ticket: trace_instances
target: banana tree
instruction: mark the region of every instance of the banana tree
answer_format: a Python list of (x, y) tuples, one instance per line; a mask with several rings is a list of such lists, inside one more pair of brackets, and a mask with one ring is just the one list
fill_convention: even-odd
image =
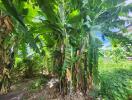
[[(129, 37), (126, 37), (119, 34), (114, 33), (111, 29), (113, 28), (117, 28), (123, 31), (125, 26), (125, 22), (118, 17), (127, 13), (130, 9), (132, 5), (125, 5), (125, 0), (110, 0), (112, 1), (106, 0), (79, 0), (81, 1), (75, 0), (40, 0), (34, 1), (36, 0), (21, 1), (11, 0), (13, 1), (7, 0), (1, 0), (6, 8), (15, 19), (17, 19), (20, 24), (24, 27), (23, 30), (30, 34), (24, 34), (22, 39), (24, 43), (29, 43), (31, 47), (33, 47), (37, 51), (38, 49), (36, 44), (35, 46), (35, 41), (38, 36), (43, 45), (38, 47), (41, 52), (44, 45), (47, 47), (43, 49), (48, 49), (53, 55), (53, 61), (52, 63), (54, 68), (57, 69), (57, 73), (60, 80), (60, 90), (63, 90), (63, 94), (70, 90), (71, 93), (73, 89), (74, 90), (85, 90), (84, 93), (86, 93), (87, 89), (93, 89), (93, 82), (96, 83), (98, 76), (98, 72), (97, 68), (98, 64), (98, 40), (96, 36), (96, 32), (99, 31), (105, 35), (112, 38), (116, 38), (122, 41), (122, 40), (126, 42), (130, 42)], [(23, 14), (23, 11), (27, 13), (26, 16), (24, 14), (24, 19), (25, 25), (23, 22), (21, 18), (18, 13)], [(36, 12), (34, 16), (29, 16), (34, 13), (32, 12)], [(34, 18), (37, 18), (37, 20), (33, 22)], [(21, 4), (21, 8), (19, 5), (17, 4)], [(18, 11), (15, 9), (17, 7)], [(28, 26), (28, 31), (26, 25)], [(119, 37), (122, 36), (122, 39)], [(29, 33), (32, 32), (32, 34)]]
[[(29, 43), (33, 48), (37, 50), (36, 45), (34, 42), (32, 35), (27, 31), (27, 28), (23, 22), (21, 18), (22, 17), (18, 15), (18, 13), (15, 8), (13, 4), (13, 2), (6, 0), (8, 1), (1, 0), (0, 3), (1, 14), (0, 17), (0, 67), (1, 71), (0, 76), (0, 93), (3, 94), (7, 93), (9, 91), (11, 82), (10, 79), (10, 73), (12, 66), (13, 68), (14, 60), (14, 54), (18, 52), (18, 47), (22, 46), (19, 44)], [(30, 34), (25, 34), (25, 32), (29, 33)], [(32, 40), (32, 44), (31, 42)], [(15, 20), (16, 19), (18, 20)], [(27, 37), (29, 38), (26, 38)]]
[(9, 87), (10, 83), (9, 84), (10, 80), (10, 75), (9, 75), (11, 67), (12, 67), (12, 60), (11, 53), (10, 51), (13, 46), (14, 42), (13, 44), (13, 38), (11, 33), (13, 29), (13, 25), (12, 20), (10, 16), (5, 16), (1, 10), (0, 21), (0, 93), (7, 93), (9, 89), (10, 85)]

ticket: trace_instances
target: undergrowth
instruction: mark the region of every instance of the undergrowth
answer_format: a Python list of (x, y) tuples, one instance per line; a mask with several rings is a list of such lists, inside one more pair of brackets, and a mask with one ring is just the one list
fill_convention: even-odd
[(100, 92), (103, 98), (103, 100), (132, 100), (132, 61), (119, 61), (119, 63), (115, 63), (114, 61), (106, 61), (100, 60), (99, 66), (100, 78), (100, 82), (101, 80), (100, 85), (101, 87)]

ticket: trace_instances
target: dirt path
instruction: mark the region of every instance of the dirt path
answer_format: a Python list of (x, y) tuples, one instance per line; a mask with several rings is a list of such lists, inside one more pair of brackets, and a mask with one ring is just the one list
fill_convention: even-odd
[(0, 100), (22, 100), (23, 95), (24, 97), (25, 92), (21, 91), (23, 92), (12, 92), (5, 95), (1, 95), (0, 98)]
[(82, 94), (78, 93), (70, 95), (66, 95), (65, 97), (60, 96), (58, 84), (57, 85), (58, 80), (56, 79), (50, 79), (43, 87), (43, 88), (34, 92), (32, 92), (28, 90), (29, 84), (30, 86), (33, 81), (34, 80), (27, 80), (18, 84), (12, 86), (12, 91), (5, 95), (1, 95), (0, 98), (0, 100), (91, 100), (93, 99), (84, 98), (84, 96)]
[(4, 95), (0, 95), (0, 100), (22, 100), (23, 96), (27, 93), (27, 88), (29, 85), (33, 80), (25, 80), (17, 84), (12, 85), (11, 87), (11, 91), (8, 93)]
[[(12, 86), (11, 85), (11, 90), (8, 94), (4, 95), (0, 95), (0, 100), (41, 100), (39, 99), (43, 100), (47, 99), (45, 100), (52, 100), (52, 98), (57, 98), (58, 94), (58, 91), (55, 90), (57, 90), (55, 86), (54, 88), (54, 83), (57, 81), (53, 79), (52, 79), (48, 81), (47, 82), (43, 87), (43, 88), (39, 90), (35, 90), (35, 92), (31, 92), (29, 89), (29, 87), (31, 84), (32, 83), (36, 80), (34, 79), (35, 80), (31, 79), (29, 80), (25, 80), (19, 83)], [(50, 85), (53, 86), (53, 88), (50, 88)]]

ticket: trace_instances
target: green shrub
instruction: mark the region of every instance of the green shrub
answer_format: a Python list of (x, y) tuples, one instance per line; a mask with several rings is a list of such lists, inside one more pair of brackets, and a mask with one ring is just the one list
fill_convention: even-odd
[(47, 81), (47, 79), (45, 78), (40, 78), (35, 80), (30, 84), (28, 89), (30, 90), (28, 91), (35, 91), (43, 88), (43, 87)]
[(128, 97), (132, 95), (132, 86), (131, 88), (132, 80), (132, 72), (131, 68), (132, 66), (131, 62), (127, 61), (123, 61), (122, 63), (122, 61), (119, 63), (114, 63), (110, 62), (104, 63), (100, 63), (99, 68), (100, 74), (101, 88), (100, 92), (104, 99), (105, 100), (128, 100)]

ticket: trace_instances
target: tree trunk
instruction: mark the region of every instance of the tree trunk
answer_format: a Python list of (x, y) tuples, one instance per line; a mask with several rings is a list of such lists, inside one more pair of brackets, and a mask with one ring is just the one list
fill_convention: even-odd
[[(76, 91), (80, 89), (80, 85), (79, 87), (80, 83), (79, 77), (80, 75), (80, 68), (79, 70), (80, 64), (80, 60), (78, 59), (75, 64), (74, 67), (73, 71), (74, 71), (73, 75), (74, 73), (73, 77), (75, 77), (73, 79), (74, 83), (74, 87)], [(80, 49), (76, 50), (76, 57), (79, 58), (80, 54), (80, 50), (78, 50)]]
[(11, 18), (8, 16), (0, 16), (0, 94), (5, 94), (9, 91), (10, 87), (10, 70), (12, 63), (11, 56), (10, 52), (11, 46), (9, 42), (11, 41), (9, 41), (10, 39), (10, 34), (13, 28), (12, 21), (11, 23)]
[(86, 94), (87, 88), (87, 54), (85, 52), (84, 57), (84, 78), (83, 76), (84, 80), (84, 87), (83, 85), (84, 92), (83, 90), (84, 94)]

